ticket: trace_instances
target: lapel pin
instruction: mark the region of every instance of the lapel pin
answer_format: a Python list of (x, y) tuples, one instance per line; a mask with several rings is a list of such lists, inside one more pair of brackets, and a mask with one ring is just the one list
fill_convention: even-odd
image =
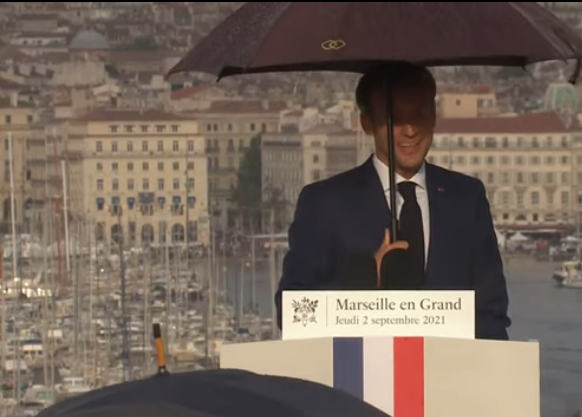
[(438, 192), (442, 192), (440, 193), (444, 192), (444, 188), (442, 187), (438, 187)]

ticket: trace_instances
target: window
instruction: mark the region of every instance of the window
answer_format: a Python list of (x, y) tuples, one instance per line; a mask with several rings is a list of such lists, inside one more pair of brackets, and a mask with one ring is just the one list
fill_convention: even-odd
[(132, 172), (134, 168), (134, 164), (130, 162), (127, 165), (127, 170), (130, 172)]
[(103, 184), (104, 184), (102, 179), (98, 179), (97, 182), (97, 190), (102, 191), (103, 189)]
[(134, 180), (132, 179), (128, 179), (127, 182), (127, 189), (130, 191), (134, 190)]
[(111, 145), (111, 151), (113, 152), (117, 152), (118, 150), (118, 146), (117, 142), (112, 142)]
[(174, 152), (178, 152), (179, 150), (179, 142), (177, 141), (173, 141), (172, 147), (173, 151)]
[(158, 179), (158, 190), (164, 190), (164, 179)]
[(96, 169), (98, 172), (102, 172), (103, 171), (103, 167), (102, 163), (97, 163), (96, 168)]
[(119, 187), (118, 181), (117, 179), (113, 179), (112, 182), (112, 190), (114, 191), (118, 191)]
[(567, 148), (569, 145), (568, 141), (568, 137), (564, 136), (561, 139), (561, 147), (563, 148)]
[(110, 133), (117, 133), (118, 128), (119, 127), (115, 125), (111, 125), (110, 127), (109, 125), (109, 129)]
[(502, 199), (502, 204), (505, 205), (509, 205), (510, 203), (510, 195), (508, 191), (503, 191), (501, 195)]
[(192, 171), (190, 170), (194, 170), (194, 162), (188, 162), (187, 169), (187, 170)]
[(194, 190), (194, 184), (195, 186), (194, 178), (188, 178), (187, 186), (190, 191)]
[(562, 191), (561, 194), (561, 202), (562, 206), (569, 206), (570, 202), (570, 195), (568, 191)]
[(180, 168), (179, 169), (179, 164), (178, 162), (174, 162), (173, 165), (173, 169), (174, 171), (178, 171)]
[(173, 190), (179, 190), (180, 188), (180, 180), (178, 179), (174, 179), (173, 182)]
[(176, 133), (179, 132), (179, 126), (177, 125), (173, 125), (171, 126), (172, 132)]
[(535, 191), (531, 193), (531, 203), (534, 205), (539, 205), (539, 192)]
[(159, 171), (163, 171), (164, 169), (164, 163), (162, 162), (158, 162), (157, 166), (158, 170)]
[(539, 182), (539, 173), (535, 172), (533, 174), (532, 172), (531, 180), (532, 184), (538, 184)]
[(142, 151), (144, 152), (148, 152), (149, 148), (148, 146), (148, 142), (146, 141), (142, 141)]
[(102, 152), (103, 148), (102, 147), (102, 143), (103, 142), (100, 141), (96, 142), (96, 152)]
[(148, 171), (149, 169), (149, 164), (147, 162), (143, 162), (142, 166), (142, 170), (144, 171)]
[(112, 163), (112, 171), (116, 173), (118, 170), (118, 163)]
[(149, 179), (143, 179), (142, 182), (142, 188), (144, 191), (148, 191), (149, 189)]
[(158, 152), (163, 152), (164, 148), (163, 143), (163, 141), (158, 141), (157, 144), (157, 148)]
[(188, 152), (194, 152), (194, 142), (193, 140), (189, 140), (188, 143)]
[(125, 132), (128, 133), (133, 133), (133, 128), (135, 127), (131, 125), (127, 125), (126, 127), (125, 125)]
[(524, 174), (522, 172), (518, 172), (516, 178), (517, 185), (518, 184), (523, 184), (524, 182)]
[(130, 140), (128, 143), (127, 141), (127, 152), (133, 152), (133, 144)]

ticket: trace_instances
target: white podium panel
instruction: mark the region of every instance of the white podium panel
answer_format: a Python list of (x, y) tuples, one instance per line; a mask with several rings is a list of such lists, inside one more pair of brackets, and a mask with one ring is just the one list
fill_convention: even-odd
[(357, 337), (353, 338), (323, 338), (222, 345), (220, 368), (242, 369), (261, 374), (286, 376), (309, 380), (344, 390), (373, 405), (392, 416), (401, 417), (540, 417), (540, 379), (539, 344), (535, 342), (515, 342), (425, 337)]
[(284, 291), (282, 295), (282, 340), (327, 337), (405, 336), (444, 337), (475, 339), (475, 298), (474, 291), (390, 291), (372, 290), (370, 291)]

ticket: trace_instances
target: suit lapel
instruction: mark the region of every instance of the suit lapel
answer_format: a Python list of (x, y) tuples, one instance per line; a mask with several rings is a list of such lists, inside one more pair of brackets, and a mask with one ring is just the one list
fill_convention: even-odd
[(356, 184), (359, 201), (352, 202), (360, 208), (361, 218), (357, 220), (362, 226), (363, 231), (373, 237), (374, 251), (379, 246), (384, 236), (385, 229), (389, 228), (391, 216), (382, 185), (372, 161), (370, 157), (360, 168), (360, 175), (358, 175)]
[(439, 250), (442, 246), (443, 229), (443, 217), (444, 213), (443, 208), (443, 199), (446, 198), (444, 185), (438, 170), (431, 164), (426, 164), (426, 178), (429, 204), (430, 222), (430, 227), (429, 250), (427, 266), (426, 270), (427, 282), (431, 276), (431, 272), (434, 268), (436, 260), (439, 258)]

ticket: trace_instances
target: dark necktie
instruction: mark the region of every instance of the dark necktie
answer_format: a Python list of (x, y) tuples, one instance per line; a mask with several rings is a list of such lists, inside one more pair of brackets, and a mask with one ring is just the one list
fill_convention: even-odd
[(416, 184), (412, 182), (403, 182), (398, 185), (398, 189), (404, 200), (400, 215), (399, 223), (400, 235), (398, 239), (409, 242), (409, 258), (411, 262), (410, 268), (411, 276), (410, 289), (420, 289), (424, 283), (425, 255), (422, 213), (416, 197)]

